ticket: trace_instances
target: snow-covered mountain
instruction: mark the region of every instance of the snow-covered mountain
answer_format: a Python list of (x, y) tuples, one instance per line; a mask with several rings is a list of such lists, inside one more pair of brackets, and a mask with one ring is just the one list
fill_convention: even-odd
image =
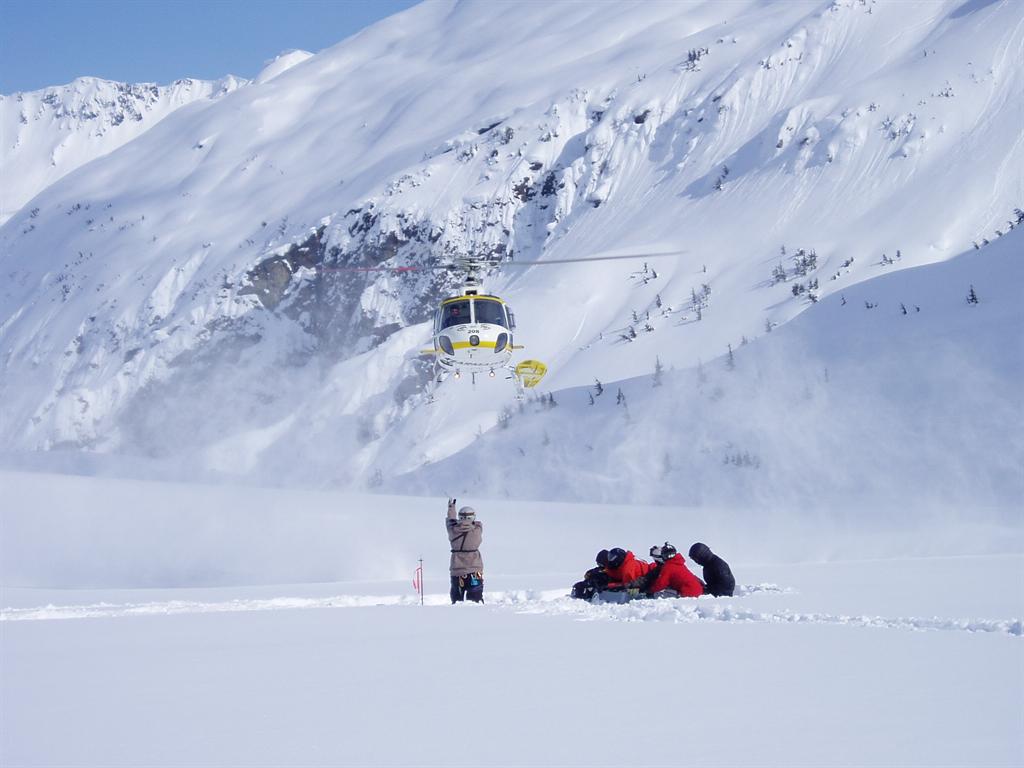
[[(858, 439), (880, 427), (889, 435), (858, 455), (858, 469), (927, 484), (925, 462), (894, 462), (944, 408), (977, 407), (991, 416), (998, 434), (962, 434), (955, 418), (931, 446), (943, 470), (985, 471), (986, 499), (1004, 501), (1020, 491), (1021, 443), (1008, 431), (1021, 406), (1011, 394), (1021, 372), (1020, 309), (1010, 304), (1019, 269), (1024, 156), (1024, 16), (1014, 2), (747, 2), (553, 4), (423, 3), (314, 56), (292, 57), (252, 84), (173, 113), (125, 145), (49, 186), (1, 228), (0, 351), (4, 413), (0, 438), (10, 450), (73, 448), (173, 457), (193, 470), (249, 474), (271, 482), (296, 479), (435, 490), (438, 482), (457, 483), (470, 461), (510, 496), (556, 485), (559, 466), (578, 470), (559, 492), (566, 498), (671, 498), (701, 482), (696, 496), (765, 499), (765, 487), (814, 496), (808, 465), (838, 463), (848, 447), (840, 441), (799, 442), (813, 429)], [(319, 266), (440, 264), (460, 255), (539, 260), (644, 250), (686, 250), (683, 256), (495, 271), (487, 285), (516, 307), (525, 354), (550, 365), (543, 398), (522, 407), (550, 413), (549, 392), (565, 415), (524, 419), (514, 448), (506, 437), (519, 408), (506, 381), (447, 381), (430, 407), (421, 393), (427, 364), (418, 358), (435, 302), (455, 285), (449, 274), (322, 271)], [(913, 361), (898, 388), (879, 384), (909, 352), (941, 344), (950, 327), (958, 329), (947, 352), (970, 351), (979, 389), (949, 381), (946, 354)], [(595, 381), (643, 426), (622, 443), (603, 398), (590, 407)], [(840, 389), (834, 401), (819, 397), (824, 378)], [(761, 389), (767, 369), (788, 372)], [(977, 341), (997, 339), (999, 355)], [(667, 386), (650, 387), (656, 368)], [(828, 481), (834, 495), (852, 488)], [(982, 301), (965, 302), (973, 285)]]
[[(5, 765), (1021, 765), (1024, 527), (1024, 6), (1016, 0), (557, 2), (429, 1), (315, 55), (290, 51), (248, 84), (166, 113), (161, 121), (126, 119), (99, 139), (72, 132), (84, 163), (58, 180), (40, 175), (32, 199), (0, 227), (0, 753)], [(508, 380), (451, 378), (426, 398), (428, 318), (457, 277), (444, 271), (365, 272), (322, 267), (447, 265), (457, 256), (492, 257), (485, 286), (515, 307), (522, 355), (547, 362), (551, 370), (521, 403)], [(569, 589), (603, 548), (624, 547), (643, 559), (652, 544), (704, 542), (727, 560), (737, 580), (732, 597), (571, 599)], [(449, 540), (441, 535), (447, 497), (479, 510), (486, 603), (449, 605)], [(622, 707), (612, 734), (595, 737), (593, 703), (641, 690), (653, 702), (672, 697), (668, 737), (656, 724), (657, 707)], [(474, 700), (455, 750), (450, 739), (454, 667), (464, 666)], [(57, 133), (24, 154), (25, 167), (48, 169)], [(92, 151), (126, 124), (148, 126), (105, 154)], [(673, 253), (605, 262), (562, 262), (594, 254)], [(4, 159), (4, 192), (23, 182)]]
[(128, 84), (89, 77), (79, 78), (67, 85), (0, 96), (0, 175), (4, 182), (0, 195), (0, 223), (5, 222), (38, 193), (65, 175), (96, 158), (105, 155), (138, 136), (179, 108), (198, 101), (215, 100), (247, 82), (231, 76), (215, 81), (180, 79), (166, 86), (149, 83)]

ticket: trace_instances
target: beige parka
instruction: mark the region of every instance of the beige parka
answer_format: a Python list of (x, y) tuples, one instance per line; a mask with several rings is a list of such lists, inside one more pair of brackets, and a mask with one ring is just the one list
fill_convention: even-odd
[(456, 577), (483, 573), (483, 561), (479, 550), (482, 540), (482, 523), (478, 521), (458, 520), (455, 505), (450, 505), (447, 512), (446, 527), (450, 543), (451, 556), (450, 561), (450, 575)]

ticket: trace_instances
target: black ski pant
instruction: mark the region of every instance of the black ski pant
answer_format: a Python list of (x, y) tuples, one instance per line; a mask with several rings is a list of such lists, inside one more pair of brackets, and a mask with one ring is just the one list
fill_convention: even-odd
[(481, 574), (470, 574), (465, 576), (451, 576), (451, 584), (450, 595), (452, 604), (463, 601), (467, 599), (474, 602), (483, 603), (483, 579)]

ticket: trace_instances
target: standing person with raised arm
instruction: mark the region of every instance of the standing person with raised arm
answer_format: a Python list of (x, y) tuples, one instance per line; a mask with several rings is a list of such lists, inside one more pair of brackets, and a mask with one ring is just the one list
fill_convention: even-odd
[(448, 502), (446, 525), (450, 546), (450, 574), (451, 586), (450, 595), (452, 603), (468, 600), (483, 603), (483, 562), (479, 549), (482, 542), (482, 523), (476, 520), (476, 514), (473, 508), (466, 506), (456, 512), (456, 498), (450, 498)]

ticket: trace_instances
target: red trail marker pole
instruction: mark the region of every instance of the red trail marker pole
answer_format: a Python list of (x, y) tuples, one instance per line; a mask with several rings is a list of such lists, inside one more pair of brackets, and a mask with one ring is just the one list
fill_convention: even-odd
[(413, 587), (420, 597), (421, 606), (424, 606), (424, 595), (423, 572), (423, 561), (421, 557), (419, 560), (419, 566), (414, 570)]

